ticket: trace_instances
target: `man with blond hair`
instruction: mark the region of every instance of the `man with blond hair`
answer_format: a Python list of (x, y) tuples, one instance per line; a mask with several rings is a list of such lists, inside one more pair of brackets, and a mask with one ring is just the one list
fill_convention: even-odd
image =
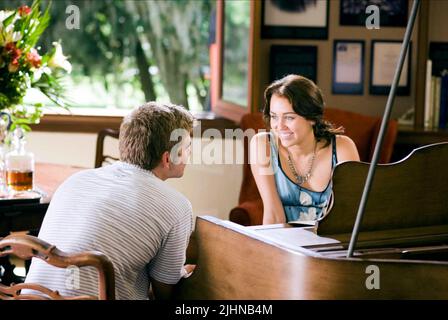
[[(120, 128), (119, 145), (120, 161), (102, 168), (85, 170), (72, 176), (59, 187), (53, 197), (38, 236), (67, 253), (94, 250), (104, 253), (114, 264), (117, 299), (148, 299), (150, 284), (156, 299), (170, 298), (174, 286), (187, 272), (184, 266), (187, 247), (193, 224), (192, 207), (187, 198), (168, 185), (165, 179), (182, 177), (190, 151), (191, 140), (190, 135), (193, 124), (193, 116), (181, 106), (149, 102), (133, 110), (123, 121)], [(97, 276), (95, 270), (90, 268), (79, 268), (79, 282), (67, 281), (66, 270), (53, 267), (34, 258), (25, 282), (38, 283), (58, 291), (63, 295), (97, 295)]]

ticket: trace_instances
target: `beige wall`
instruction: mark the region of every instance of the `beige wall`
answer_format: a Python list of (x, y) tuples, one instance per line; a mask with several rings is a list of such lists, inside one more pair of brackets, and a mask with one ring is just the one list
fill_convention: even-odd
[[(365, 27), (351, 26), (339, 26), (339, 12), (340, 0), (330, 0), (328, 40), (273, 39), (261, 39), (260, 46), (259, 68), (260, 70), (260, 84), (258, 88), (260, 100), (262, 101), (262, 94), (269, 81), (269, 70), (266, 66), (266, 62), (269, 61), (269, 50), (271, 45), (316, 45), (318, 53), (317, 76), (317, 83), (324, 93), (324, 97), (328, 106), (358, 112), (369, 115), (382, 115), (386, 104), (387, 96), (369, 95), (370, 60), (371, 39), (388, 40), (402, 40), (405, 32), (405, 27), (396, 28), (388, 27), (383, 27), (378, 30), (369, 30)], [(333, 56), (333, 39), (346, 39), (365, 40), (364, 92), (364, 95), (333, 95), (331, 92), (331, 83)], [(396, 96), (392, 117), (397, 118), (414, 105), (415, 95), (415, 80), (417, 36), (417, 23), (414, 28), (412, 39), (412, 59), (411, 92), (411, 96)], [(446, 18), (445, 14), (448, 10), (446, 7), (448, 3), (446, 0), (433, 1), (440, 7), (444, 7), (443, 10), (436, 9), (441, 19)], [(412, 6), (412, 1), (409, 2), (409, 11)]]
[[(191, 200), (195, 215), (211, 215), (227, 220), (229, 212), (238, 202), (238, 197), (242, 179), (242, 164), (205, 165), (193, 164), (187, 166), (184, 177), (180, 179), (170, 179), (166, 181)], [(37, 161), (42, 162), (74, 165), (89, 168), (93, 168), (96, 142), (96, 135), (92, 134), (33, 132), (28, 135), (28, 149), (34, 153)], [(106, 153), (117, 154), (117, 141), (112, 139), (105, 142)], [(242, 152), (242, 142), (237, 140), (235, 148)], [(203, 142), (202, 146), (206, 146), (207, 142)]]
[(448, 40), (447, 14), (448, 12), (448, 0), (430, 0), (429, 15), (429, 28), (428, 35), (429, 41), (440, 41), (447, 42)]

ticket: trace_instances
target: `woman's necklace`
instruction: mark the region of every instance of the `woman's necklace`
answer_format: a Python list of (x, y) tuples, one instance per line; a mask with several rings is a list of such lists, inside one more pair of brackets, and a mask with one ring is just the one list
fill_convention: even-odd
[(287, 148), (288, 158), (288, 164), (292, 172), (296, 179), (298, 185), (299, 184), (300, 185), (306, 182), (310, 179), (313, 167), (316, 154), (317, 145), (317, 141), (315, 141), (315, 144), (313, 154), (309, 162), (309, 168), (306, 174), (304, 175), (300, 175), (295, 168), (289, 151)]

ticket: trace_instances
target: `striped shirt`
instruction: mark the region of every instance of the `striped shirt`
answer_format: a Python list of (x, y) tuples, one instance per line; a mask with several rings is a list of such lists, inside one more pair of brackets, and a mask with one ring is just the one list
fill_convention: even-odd
[[(97, 169), (85, 170), (74, 175), (64, 182), (54, 194), (40, 230), (39, 237), (67, 253), (95, 250), (104, 253), (114, 264), (117, 299), (148, 299), (149, 285), (149, 277), (166, 284), (176, 284), (183, 274), (186, 250), (193, 225), (192, 207), (187, 198), (158, 178), (151, 172), (136, 166), (122, 162), (116, 162), (115, 164)], [(66, 270), (51, 266), (39, 259), (33, 259), (26, 281), (30, 283), (39, 283), (53, 290), (58, 290), (61, 295), (77, 295), (81, 294), (98, 295), (98, 279), (96, 270), (92, 267), (79, 268), (79, 281), (73, 278), (73, 274), (66, 274)]]

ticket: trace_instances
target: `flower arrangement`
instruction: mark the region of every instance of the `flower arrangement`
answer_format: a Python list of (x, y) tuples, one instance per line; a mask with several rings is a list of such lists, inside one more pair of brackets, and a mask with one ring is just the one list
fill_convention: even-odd
[(40, 0), (35, 0), (31, 7), (22, 6), (13, 11), (1, 10), (0, 15), (0, 111), (10, 113), (12, 120), (12, 131), (17, 125), (26, 130), (30, 130), (29, 124), (38, 123), (42, 114), (42, 104), (38, 103), (27, 107), (23, 106), (23, 99), (29, 88), (37, 88), (57, 105), (62, 107), (67, 108), (63, 98), (63, 87), (60, 81), (65, 74), (71, 72), (71, 65), (63, 54), (60, 42), (54, 42), (51, 50), (44, 54), (39, 53), (40, 47), (36, 48), (37, 42), (44, 31), (48, 26), (50, 20), (49, 7), (42, 13), (40, 9)]

